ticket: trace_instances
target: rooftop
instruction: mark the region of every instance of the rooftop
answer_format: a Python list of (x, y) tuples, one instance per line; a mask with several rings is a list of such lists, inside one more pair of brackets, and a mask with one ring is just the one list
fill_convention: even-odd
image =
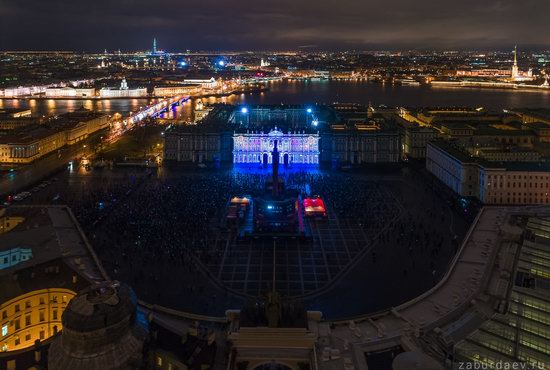
[(502, 162), (492, 161), (488, 161), (480, 157), (474, 157), (457, 145), (453, 145), (453, 143), (443, 140), (434, 140), (427, 145), (434, 146), (447, 153), (462, 163), (466, 163), (477, 164), (487, 170), (494, 169), (505, 169), (508, 171), (542, 172), (550, 172), (550, 162), (539, 162), (511, 161)]
[[(83, 278), (86, 284), (77, 288), (81, 289), (90, 282), (102, 280), (102, 276), (91, 249), (87, 247), (87, 242), (68, 207), (58, 206), (43, 207), (39, 206), (9, 207), (5, 212), (5, 216), (17, 216), (24, 217), (24, 221), (10, 231), (0, 235), (0, 252), (16, 248), (32, 249), (32, 258), (7, 268), (0, 270), (0, 302), (4, 302), (21, 294), (37, 289), (51, 287), (62, 287), (71, 285), (72, 277), (75, 273)], [(53, 274), (44, 271), (44, 266), (57, 266), (58, 270)]]
[[(358, 317), (351, 321), (333, 322), (320, 322), (319, 327), (319, 342), (328, 347), (339, 350), (342, 359), (323, 363), (318, 353), (321, 369), (342, 368), (345, 362), (353, 361), (355, 368), (366, 368), (365, 357), (361, 355), (387, 348), (399, 346), (408, 351), (416, 351), (420, 349), (443, 362), (442, 353), (452, 351), (452, 346), (474, 332), (501, 308), (500, 303), (510, 298), (509, 293), (512, 288), (516, 256), (518, 252), (526, 219), (532, 217), (550, 217), (550, 207), (485, 207), (478, 215), (460, 249), (444, 277), (434, 288), (414, 299), (385, 313), (374, 316)], [(550, 228), (550, 222), (545, 227), (546, 233)], [(546, 242), (546, 250), (550, 244)], [(538, 354), (540, 358), (547, 356)]]

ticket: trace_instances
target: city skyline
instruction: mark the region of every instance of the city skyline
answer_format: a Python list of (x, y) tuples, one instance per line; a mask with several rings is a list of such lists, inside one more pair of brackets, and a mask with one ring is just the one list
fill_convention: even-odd
[[(509, 50), (515, 44), (521, 45), (523, 50), (538, 50), (548, 48), (550, 43), (546, 36), (546, 14), (550, 7), (546, 1), (534, 0), (521, 2), (503, 1), (477, 2), (466, 0), (455, 2), (452, 6), (431, 0), (415, 3), (398, 0), (357, 4), (347, 0), (336, 5), (326, 1), (312, 3), (283, 1), (258, 4), (250, 1), (228, 4), (217, 4), (211, 1), (196, 3), (187, 8), (172, 0), (157, 1), (154, 7), (141, 0), (134, 0), (115, 3), (100, 1), (88, 4), (80, 0), (67, 3), (58, 0), (45, 3), (32, 1), (22, 2), (8, 1), (0, 10), (3, 19), (0, 40), (0, 50), (63, 50), (86, 51), (121, 50), (125, 51), (149, 49), (154, 36), (158, 39), (159, 48), (170, 51), (197, 50), (328, 50), (397, 50), (401, 49), (424, 50)], [(467, 11), (459, 14), (459, 9)]]
[(547, 30), (550, 0), (423, 0), (259, 1), (93, 0), (2, 0), (0, 10), (0, 369), (83, 370), (273, 370), (548, 369), (550, 358), (550, 41)]

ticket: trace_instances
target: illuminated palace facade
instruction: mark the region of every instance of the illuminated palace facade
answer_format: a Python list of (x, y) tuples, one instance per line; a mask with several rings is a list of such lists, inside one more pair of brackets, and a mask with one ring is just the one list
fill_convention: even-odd
[(277, 139), (281, 165), (330, 163), (336, 166), (343, 164), (357, 165), (373, 163), (397, 163), (401, 157), (399, 132), (395, 123), (380, 114), (371, 115), (353, 105), (354, 111), (349, 112), (334, 106), (317, 106), (313, 107), (280, 105), (272, 106), (238, 107), (226, 104), (221, 104), (213, 108), (197, 125), (170, 125), (164, 134), (164, 160), (169, 161), (196, 163), (220, 162), (240, 164), (258, 164), (267, 165), (272, 163), (271, 153), (273, 149), (273, 141)]
[(276, 140), (280, 154), (279, 163), (286, 165), (293, 164), (319, 164), (319, 133), (284, 133), (276, 127), (268, 133), (261, 132), (247, 133), (236, 133), (233, 137), (233, 163), (259, 163), (267, 165), (272, 163), (272, 152)]

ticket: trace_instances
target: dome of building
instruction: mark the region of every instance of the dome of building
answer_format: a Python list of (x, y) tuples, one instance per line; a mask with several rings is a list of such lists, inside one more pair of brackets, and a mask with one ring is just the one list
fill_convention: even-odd
[(106, 282), (88, 287), (71, 300), (62, 317), (63, 330), (61, 336), (54, 341), (49, 350), (48, 369), (134, 369), (140, 366), (142, 359), (142, 350), (147, 331), (136, 323), (136, 305), (137, 299), (134, 292), (129, 286), (116, 282)]

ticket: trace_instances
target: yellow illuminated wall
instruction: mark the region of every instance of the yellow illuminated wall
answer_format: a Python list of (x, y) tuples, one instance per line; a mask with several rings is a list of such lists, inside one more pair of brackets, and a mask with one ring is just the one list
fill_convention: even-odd
[(11, 230), (17, 226), (19, 224), (24, 221), (24, 217), (12, 216), (7, 216), (3, 217), (0, 217), (0, 234), (5, 233)]
[(37, 339), (42, 341), (62, 330), (61, 316), (68, 303), (75, 295), (76, 293), (68, 289), (54, 288), (33, 291), (19, 296), (0, 305), (0, 352), (3, 352), (22, 349), (33, 345)]

